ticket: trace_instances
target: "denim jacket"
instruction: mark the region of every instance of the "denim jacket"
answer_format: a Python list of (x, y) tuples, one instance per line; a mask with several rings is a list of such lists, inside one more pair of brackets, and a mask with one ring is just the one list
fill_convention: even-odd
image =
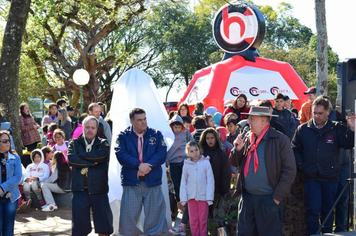
[[(1, 196), (1, 197), (5, 197), (5, 194), (7, 194), (7, 192), (11, 193), (11, 199), (10, 197), (11, 202), (15, 202), (19, 197), (20, 199), (20, 194), (18, 185), (19, 185), (22, 175), (22, 171), (21, 162), (20, 158), (16, 155), (12, 154), (8, 151), (8, 156), (6, 164), (6, 181), (1, 184), (0, 185), (4, 192)], [(1, 178), (1, 174), (0, 177), (0, 183), (2, 182)]]

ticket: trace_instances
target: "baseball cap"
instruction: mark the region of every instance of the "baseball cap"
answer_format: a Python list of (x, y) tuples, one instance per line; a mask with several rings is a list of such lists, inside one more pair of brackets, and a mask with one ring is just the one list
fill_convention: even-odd
[(74, 109), (72, 106), (68, 105), (67, 107), (67, 111), (73, 111)]
[(285, 95), (284, 97), (284, 101), (286, 101), (290, 99), (288, 95)]
[(315, 93), (316, 95), (316, 88), (315, 87), (310, 87), (306, 92), (305, 90), (304, 94), (311, 94)]

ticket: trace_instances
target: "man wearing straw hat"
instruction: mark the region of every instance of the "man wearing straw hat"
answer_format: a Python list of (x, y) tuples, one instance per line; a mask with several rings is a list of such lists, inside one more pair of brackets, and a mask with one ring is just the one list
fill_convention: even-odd
[(234, 195), (236, 197), (242, 193), (242, 197), (239, 206), (238, 224), (237, 235), (247, 236), (251, 235), (282, 235), (282, 223), (283, 201), (290, 189), (296, 174), (296, 167), (294, 155), (288, 137), (272, 128), (269, 124), (271, 117), (276, 115), (270, 114), (268, 107), (251, 107), (249, 114), (248, 123), (250, 126), (250, 130), (245, 137), (239, 135), (234, 142), (234, 147), (230, 156), (231, 164), (239, 169), (238, 173), (236, 191)]

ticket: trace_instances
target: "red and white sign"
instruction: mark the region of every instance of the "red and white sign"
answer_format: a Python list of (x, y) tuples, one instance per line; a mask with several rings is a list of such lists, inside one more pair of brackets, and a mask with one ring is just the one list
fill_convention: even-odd
[[(247, 4), (236, 6), (227, 4), (220, 9), (215, 17), (214, 22), (213, 29), (214, 39), (219, 47), (225, 51), (231, 53), (239, 53), (244, 51), (248, 49), (253, 46), (255, 41), (259, 37), (263, 37), (258, 41), (262, 41), (264, 34), (264, 21), (263, 16), (259, 18), (255, 11), (259, 9), (255, 9)], [(259, 34), (261, 26), (263, 29), (263, 34)], [(259, 42), (258, 44), (255, 48), (259, 47)]]

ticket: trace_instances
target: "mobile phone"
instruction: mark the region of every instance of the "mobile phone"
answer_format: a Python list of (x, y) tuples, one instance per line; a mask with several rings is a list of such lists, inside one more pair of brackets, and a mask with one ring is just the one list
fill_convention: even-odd
[(347, 116), (349, 117), (353, 116), (352, 115), (351, 109), (346, 109), (345, 111)]

